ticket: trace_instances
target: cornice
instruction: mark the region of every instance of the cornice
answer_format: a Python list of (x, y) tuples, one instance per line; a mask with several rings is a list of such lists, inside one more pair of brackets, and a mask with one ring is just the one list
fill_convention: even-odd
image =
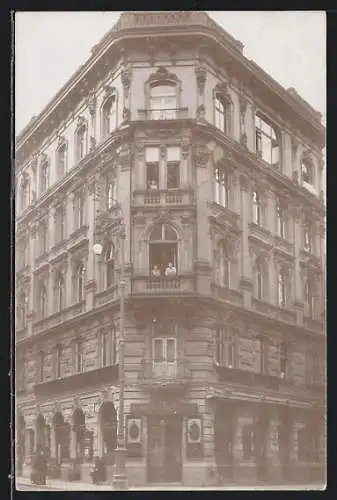
[[(229, 54), (235, 63), (239, 65), (241, 70), (247, 73), (248, 80), (255, 79), (257, 83), (261, 83), (271, 90), (281, 99), (322, 136), (325, 134), (325, 128), (317, 119), (319, 114), (292, 89), (286, 90), (274, 80), (255, 63), (242, 55), (243, 45), (232, 37), (216, 23), (204, 12), (195, 11), (177, 12), (123, 13), (116, 24), (112, 28), (93, 49), (91, 55), (85, 64), (81, 66), (48, 104), (38, 117), (30, 122), (17, 139), (17, 152), (24, 144), (42, 125), (44, 121), (59, 105), (67, 94), (78, 87), (79, 83), (86, 81), (89, 73), (114, 44), (118, 52), (118, 43), (124, 40), (133, 39), (137, 34), (142, 38), (149, 34), (161, 37), (185, 35), (191, 36), (195, 34), (207, 36), (208, 40), (216, 43)], [(165, 26), (165, 34), (162, 33)], [(119, 51), (122, 58), (121, 50)]]

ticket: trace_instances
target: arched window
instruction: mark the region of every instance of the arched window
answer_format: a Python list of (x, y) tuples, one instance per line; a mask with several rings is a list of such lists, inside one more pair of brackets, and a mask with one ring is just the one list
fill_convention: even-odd
[(278, 281), (277, 285), (278, 295), (278, 306), (283, 308), (286, 307), (287, 298), (286, 289), (286, 272), (284, 268), (281, 268), (278, 273)]
[(229, 180), (227, 172), (222, 169), (216, 168), (215, 171), (215, 202), (227, 208), (229, 204)]
[(279, 133), (272, 124), (261, 115), (257, 113), (255, 116), (255, 127), (256, 147), (256, 151), (259, 156), (267, 163), (271, 165), (275, 168), (278, 168), (280, 164), (280, 140)]
[(116, 102), (116, 95), (114, 94), (107, 98), (103, 104), (102, 109), (102, 140), (106, 138), (111, 132), (115, 130), (117, 125)]
[(164, 120), (167, 119), (175, 119), (177, 111), (177, 103), (176, 86), (171, 84), (159, 84), (151, 86), (150, 91), (150, 112), (151, 114), (150, 119)]
[(314, 182), (314, 168), (313, 163), (309, 157), (306, 156), (301, 159), (301, 170), (302, 180), (305, 187), (307, 187), (307, 185), (312, 186), (313, 186)]
[(265, 291), (266, 285), (266, 278), (265, 265), (262, 259), (261, 258), (257, 258), (256, 262), (255, 277), (255, 290), (256, 298), (263, 301), (266, 295)]
[(252, 222), (260, 226), (262, 225), (262, 203), (261, 198), (258, 192), (257, 191), (253, 191), (252, 196)]
[(87, 128), (86, 124), (82, 124), (77, 128), (75, 138), (75, 158), (78, 163), (85, 155), (86, 153), (86, 140)]
[(46, 318), (48, 314), (48, 309), (47, 311), (48, 306), (47, 301), (47, 290), (46, 286), (44, 282), (40, 282), (39, 287), (39, 294), (38, 299), (41, 319), (45, 319)]
[(40, 171), (40, 190), (41, 194), (45, 192), (49, 187), (49, 162), (50, 161), (46, 160), (41, 164)]
[(230, 287), (231, 282), (230, 277), (231, 258), (230, 257), (226, 241), (220, 241), (217, 252), (217, 271), (216, 269), (217, 283), (218, 285), (226, 287)]
[(114, 260), (115, 256), (115, 251), (114, 247), (111, 243), (106, 250), (105, 255), (105, 270), (106, 268), (105, 283), (107, 289), (111, 286), (115, 285), (115, 264)]
[[(150, 272), (151, 276), (172, 276), (177, 274), (177, 262), (178, 258), (177, 235), (175, 231), (167, 224), (158, 224), (152, 231), (150, 238), (149, 258)], [(173, 269), (173, 272), (168, 272), (168, 269)], [(159, 272), (154, 273), (155, 269)]]
[(75, 275), (76, 283), (75, 287), (76, 293), (76, 298), (79, 302), (83, 300), (84, 298), (84, 273), (85, 271), (84, 266), (81, 262), (77, 265), (76, 272), (76, 277)]
[(67, 145), (65, 141), (64, 141), (58, 146), (56, 154), (57, 172), (58, 178), (60, 178), (65, 174), (66, 168), (66, 159)]
[(220, 130), (226, 135), (230, 135), (230, 124), (231, 104), (230, 100), (224, 95), (222, 93), (216, 92), (215, 97), (215, 126)]
[(58, 273), (56, 277), (56, 312), (58, 312), (62, 310), (65, 306), (65, 287), (64, 278), (62, 274), (63, 273)]
[(306, 311), (308, 315), (310, 318), (314, 318), (314, 300), (313, 287), (311, 281), (308, 279), (305, 284), (305, 301)]

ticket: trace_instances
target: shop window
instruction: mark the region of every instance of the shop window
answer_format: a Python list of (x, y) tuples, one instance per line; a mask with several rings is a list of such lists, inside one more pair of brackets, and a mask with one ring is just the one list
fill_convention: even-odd
[(250, 425), (245, 425), (242, 429), (242, 444), (243, 456), (243, 460), (247, 461), (251, 461), (254, 460), (254, 428), (253, 424), (248, 424)]
[(159, 270), (158, 276), (167, 276), (174, 277), (177, 273), (177, 254), (178, 250), (177, 243), (177, 236), (174, 230), (169, 226), (165, 224), (160, 224), (154, 228), (150, 236), (149, 255), (150, 274), (154, 276), (153, 271), (155, 269)]
[(260, 114), (256, 114), (255, 119), (256, 152), (265, 162), (269, 164), (275, 168), (278, 168), (280, 163), (280, 134), (273, 125)]
[(215, 202), (227, 208), (229, 204), (229, 180), (227, 172), (222, 169), (216, 168), (215, 171)]
[(150, 119), (157, 120), (175, 119), (177, 112), (177, 104), (176, 85), (164, 85), (160, 84), (151, 86), (150, 91), (150, 109), (151, 115)]

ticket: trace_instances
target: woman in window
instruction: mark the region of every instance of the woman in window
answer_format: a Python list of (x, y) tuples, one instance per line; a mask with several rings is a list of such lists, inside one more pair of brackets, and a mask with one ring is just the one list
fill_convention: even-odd
[(175, 276), (176, 274), (176, 269), (170, 261), (168, 264), (168, 265), (165, 270), (165, 276)]

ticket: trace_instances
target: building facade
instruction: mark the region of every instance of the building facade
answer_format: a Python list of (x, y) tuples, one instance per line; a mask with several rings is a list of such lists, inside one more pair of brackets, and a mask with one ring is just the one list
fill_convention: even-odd
[[(48, 453), (52, 476), (68, 477), (72, 461), (78, 462), (81, 480), (88, 481), (94, 455), (103, 456), (112, 475), (119, 400), (119, 345), (121, 254), (119, 223), (125, 226), (125, 340), (124, 344), (125, 424), (129, 484), (170, 483), (199, 486), (215, 483), (249, 483), (325, 481), (325, 367), (324, 214), (322, 176), (325, 132), (320, 115), (292, 89), (286, 90), (243, 55), (243, 47), (203, 12), (123, 12), (118, 22), (92, 50), (90, 58), (16, 140), (16, 458), (18, 474), (29, 474), (34, 451), (41, 445)], [(102, 248), (100, 257), (94, 253), (98, 242)]]

